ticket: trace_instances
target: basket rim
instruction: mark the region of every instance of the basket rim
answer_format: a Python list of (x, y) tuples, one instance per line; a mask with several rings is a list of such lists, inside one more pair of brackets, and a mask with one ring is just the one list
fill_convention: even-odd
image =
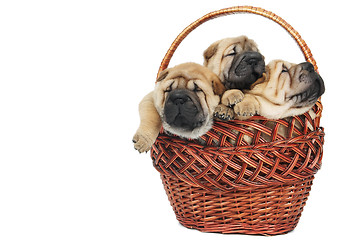
[(167, 142), (173, 145), (177, 145), (184, 148), (193, 148), (200, 152), (219, 151), (219, 150), (224, 151), (248, 151), (246, 150), (258, 151), (256, 150), (262, 151), (267, 150), (271, 148), (278, 147), (283, 147), (286, 145), (291, 146), (289, 145), (295, 142), (301, 140), (308, 141), (306, 140), (313, 141), (312, 139), (316, 136), (324, 136), (325, 134), (322, 127), (318, 127), (317, 129), (306, 134), (290, 138), (282, 139), (269, 142), (265, 142), (253, 144), (238, 146), (210, 146), (204, 145), (197, 143), (193, 140), (184, 138), (174, 135), (170, 135), (164, 132), (160, 133), (156, 141), (156, 142)]
[[(200, 187), (215, 192), (225, 192), (253, 188), (260, 188), (294, 183), (311, 176), (315, 175), (321, 167), (323, 151), (322, 149), (324, 132), (320, 128), (308, 134), (287, 140), (278, 141), (269, 146), (262, 144), (258, 147), (252, 146), (228, 148), (216, 147), (206, 147), (190, 143), (177, 137), (167, 136), (163, 134), (156, 142), (151, 149), (151, 154), (153, 161), (153, 166), (162, 174), (175, 177), (180, 180), (187, 183), (192, 186)], [(291, 157), (282, 154), (288, 149), (295, 151), (295, 155)], [(308, 150), (305, 152), (299, 149), (300, 146), (305, 146)]]

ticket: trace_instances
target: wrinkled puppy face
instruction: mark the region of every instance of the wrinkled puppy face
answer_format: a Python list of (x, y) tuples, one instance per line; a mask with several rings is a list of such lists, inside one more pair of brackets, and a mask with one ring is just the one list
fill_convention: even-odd
[(264, 57), (260, 54), (256, 44), (253, 40), (249, 39), (245, 36), (239, 36), (241, 37), (223, 39), (214, 43), (204, 51), (204, 65), (213, 71), (221, 80), (227, 89), (249, 89), (252, 84), (265, 72), (265, 66)]
[(291, 108), (302, 110), (310, 108), (315, 104), (317, 100), (325, 91), (324, 83), (321, 77), (314, 69), (313, 65), (307, 62), (298, 64), (289, 63), (281, 60), (274, 60), (267, 65), (267, 77), (264, 83), (256, 84), (252, 91), (253, 93), (257, 93), (257, 91), (263, 92), (263, 95), (266, 96), (269, 101), (279, 105), (287, 105)]
[(212, 120), (214, 109), (219, 104), (220, 96), (224, 91), (224, 87), (217, 76), (208, 69), (200, 65), (193, 63), (185, 63), (163, 71), (157, 81), (154, 93), (154, 103), (161, 118), (165, 130), (173, 134), (183, 137), (195, 139), (206, 133), (212, 126)]

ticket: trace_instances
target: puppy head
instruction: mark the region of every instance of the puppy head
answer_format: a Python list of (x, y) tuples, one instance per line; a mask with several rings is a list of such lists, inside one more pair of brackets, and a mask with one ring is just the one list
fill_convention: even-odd
[(165, 130), (173, 134), (183, 137), (195, 139), (206, 133), (212, 126), (213, 113), (220, 100), (219, 96), (225, 91), (224, 87), (217, 76), (208, 69), (200, 65), (193, 63), (185, 63), (165, 70), (161, 73), (157, 81), (154, 93), (154, 104), (161, 118)]
[(322, 78), (314, 69), (313, 65), (307, 62), (296, 64), (280, 60), (274, 60), (267, 65), (266, 72), (266, 77), (257, 81), (251, 91), (253, 93), (265, 96), (268, 100), (276, 105), (287, 106), (294, 111), (293, 115), (301, 114), (309, 110), (316, 102), (319, 97), (324, 93), (325, 89), (324, 83)]
[(265, 72), (265, 66), (264, 57), (260, 54), (255, 42), (245, 36), (241, 36), (239, 37), (222, 39), (210, 45), (204, 52), (204, 65), (213, 71), (220, 79), (224, 84), (227, 89), (249, 89), (252, 84)]

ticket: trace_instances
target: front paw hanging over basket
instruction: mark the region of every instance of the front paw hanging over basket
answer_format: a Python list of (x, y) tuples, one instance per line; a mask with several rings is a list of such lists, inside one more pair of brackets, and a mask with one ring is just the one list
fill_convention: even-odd
[[(259, 116), (255, 116), (245, 121), (236, 120), (224, 122), (216, 120), (213, 127), (207, 134), (196, 140), (188, 140), (162, 133), (158, 137), (151, 150), (151, 155), (155, 167), (161, 174), (161, 178), (170, 202), (178, 220), (184, 226), (207, 232), (234, 233), (274, 235), (289, 232), (296, 227), (310, 192), (315, 173), (320, 169), (323, 152), (324, 134), (323, 129), (319, 126), (322, 109), (322, 105), (319, 99), (311, 111), (299, 116), (276, 120), (272, 120)], [(313, 64), (317, 71), (317, 66), (310, 50), (297, 31), (277, 15), (263, 9), (245, 6), (224, 9), (207, 14), (194, 22), (181, 32), (169, 49), (161, 64), (159, 73), (167, 67), (172, 56), (177, 47), (188, 34), (204, 22), (214, 18), (235, 13), (251, 13), (263, 16), (272, 20), (286, 29), (299, 45), (307, 61)]]

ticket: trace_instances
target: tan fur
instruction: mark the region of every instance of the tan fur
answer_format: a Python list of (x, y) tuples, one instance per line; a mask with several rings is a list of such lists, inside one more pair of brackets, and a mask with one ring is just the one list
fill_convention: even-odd
[(223, 83), (225, 80), (225, 75), (227, 75), (230, 68), (234, 56), (226, 56), (235, 49), (237, 53), (248, 51), (259, 51), (256, 43), (251, 39), (245, 36), (238, 36), (240, 37), (227, 38), (217, 41), (209, 46), (204, 52), (203, 57), (204, 55), (204, 63), (203, 65), (212, 70), (220, 79)]
[[(228, 75), (229, 70), (231, 66), (234, 56), (226, 56), (235, 50), (238, 53), (246, 51), (255, 51), (259, 52), (257, 45), (254, 41), (246, 36), (240, 36), (238, 37), (230, 38), (226, 38), (215, 42), (208, 47), (203, 53), (204, 59), (204, 65), (213, 71), (220, 79), (223, 83)], [(244, 95), (242, 91), (238, 89), (233, 89), (231, 90), (227, 90), (221, 98), (221, 105), (216, 108), (216, 113), (220, 115), (226, 115), (228, 119), (232, 119), (234, 117), (233, 110), (228, 109), (227, 106), (233, 105), (238, 103), (243, 99)]]
[[(296, 64), (289, 63), (281, 60), (273, 60), (267, 66), (266, 73), (252, 85), (251, 90), (245, 91), (244, 95), (241, 95), (236, 91), (234, 89), (226, 91), (223, 95), (221, 104), (216, 109), (216, 114), (221, 115), (225, 115), (224, 119), (232, 119), (233, 117), (240, 120), (245, 120), (257, 114), (261, 115), (269, 119), (278, 119), (282, 118), (288, 122), (290, 121), (289, 117), (303, 114), (308, 111), (312, 120), (317, 116), (312, 109), (313, 104), (300, 108), (293, 108), (293, 100), (289, 97), (298, 92), (302, 86), (297, 85), (297, 81), (292, 78), (298, 70)], [(280, 125), (278, 129), (278, 135), (286, 138), (295, 136), (293, 132), (292, 136), (288, 136), (288, 128), (282, 125)], [(271, 136), (262, 132), (261, 137), (266, 141), (272, 141)], [(248, 144), (252, 144), (253, 139), (245, 134), (244, 139)], [(303, 127), (296, 121), (294, 127), (302, 132)], [(275, 123), (271, 121), (266, 124), (266, 126), (272, 129)], [(237, 102), (234, 107), (234, 111), (231, 110), (230, 104), (225, 104), (228, 103)], [(286, 66), (290, 73), (282, 73), (282, 68)], [(314, 130), (312, 125), (308, 122), (307, 127), (310, 131)], [(253, 132), (256, 130), (250, 127), (249, 131)]]
[(133, 138), (134, 146), (139, 152), (149, 151), (151, 146), (154, 142), (158, 135), (161, 128), (161, 120), (159, 115), (154, 105), (153, 92), (151, 92), (145, 96), (140, 103), (139, 106), (140, 124), (138, 129)]
[[(243, 120), (247, 119), (256, 114), (263, 116), (270, 119), (279, 119), (302, 114), (310, 110), (313, 105), (314, 104), (302, 107), (294, 107), (294, 102), (291, 96), (298, 93), (303, 88), (302, 83), (299, 83), (293, 78), (297, 71), (300, 71), (296, 64), (289, 63), (281, 60), (274, 60), (267, 65), (266, 76), (256, 82), (251, 90), (245, 91), (245, 94), (241, 102), (237, 103), (234, 107), (235, 115), (237, 119)], [(286, 72), (282, 72), (283, 67), (287, 67), (290, 73)]]
[[(155, 90), (144, 97), (139, 106), (140, 120), (140, 125), (133, 139), (135, 149), (141, 152), (148, 151), (156, 139), (163, 123), (164, 129), (182, 137), (192, 138), (196, 138), (206, 133), (212, 125), (213, 121), (212, 120), (214, 110), (219, 103), (220, 99), (219, 95), (223, 94), (225, 90), (223, 85), (215, 74), (205, 67), (194, 63), (185, 63), (162, 71), (156, 83)], [(181, 88), (193, 90), (197, 86), (202, 90), (196, 93), (201, 102), (202, 109), (208, 116), (208, 120), (205, 125), (196, 131), (189, 134), (173, 131), (166, 123), (163, 119), (164, 115), (164, 105), (168, 92), (165, 90), (183, 89)]]

